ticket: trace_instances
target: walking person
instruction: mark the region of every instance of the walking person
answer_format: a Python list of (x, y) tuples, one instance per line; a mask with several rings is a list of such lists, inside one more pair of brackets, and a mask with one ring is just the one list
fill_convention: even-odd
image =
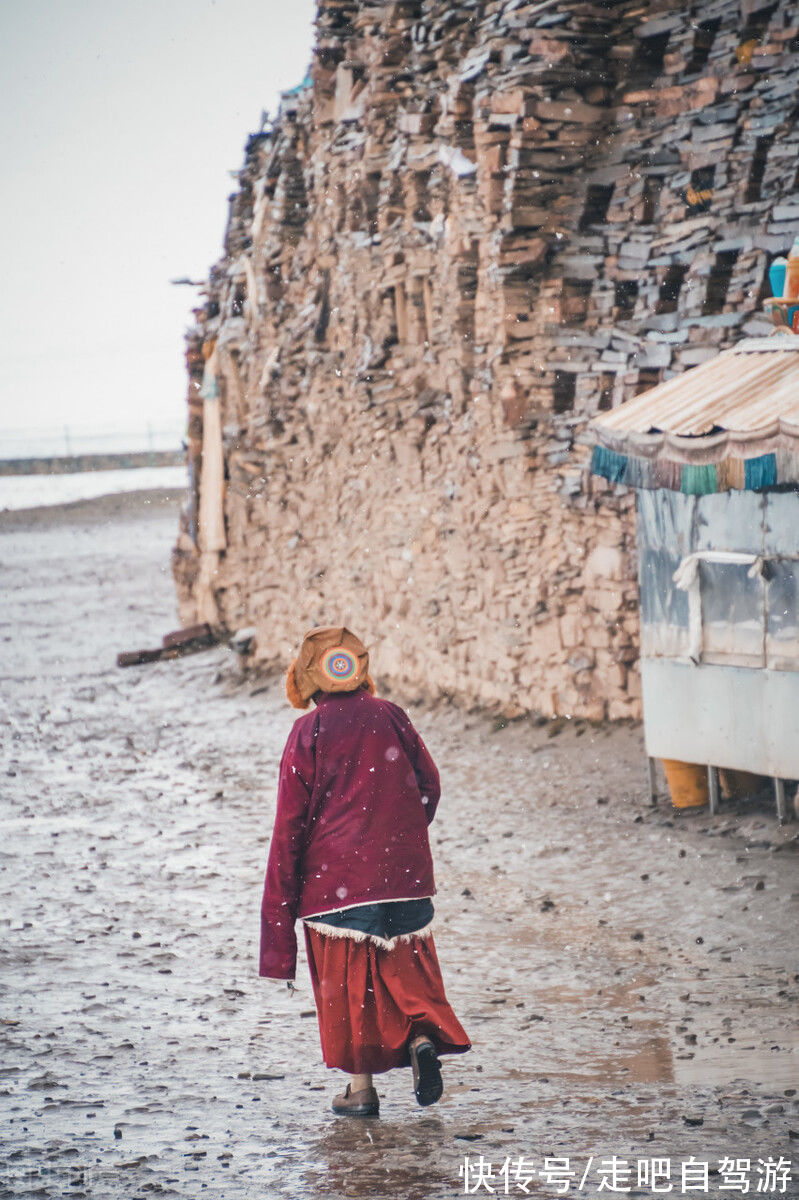
[(345, 627), (319, 627), (308, 632), (286, 678), (287, 697), (295, 708), (316, 707), (293, 725), (281, 760), (276, 817), (267, 866), (261, 913), (260, 976), (291, 981), (295, 977), (297, 946), (294, 921), (302, 919), (325, 1064), (352, 1076), (344, 1092), (332, 1102), (337, 1115), (377, 1116), (380, 1106), (372, 1075), (411, 1065), (416, 1099), (421, 1106), (435, 1103), (443, 1093), (439, 1056), (470, 1050), (468, 1038), (447, 1001), (431, 931), (435, 888), (428, 833), (441, 794), (437, 768), (406, 713), (397, 704), (376, 697), (368, 669), (368, 653), (362, 642)]

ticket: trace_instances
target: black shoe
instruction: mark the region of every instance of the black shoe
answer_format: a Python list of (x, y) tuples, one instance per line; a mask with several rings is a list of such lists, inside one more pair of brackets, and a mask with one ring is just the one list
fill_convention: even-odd
[(410, 1047), (410, 1054), (413, 1076), (415, 1097), (420, 1106), (428, 1106), (434, 1104), (440, 1099), (443, 1092), (443, 1085), (439, 1060), (432, 1042), (427, 1040)]

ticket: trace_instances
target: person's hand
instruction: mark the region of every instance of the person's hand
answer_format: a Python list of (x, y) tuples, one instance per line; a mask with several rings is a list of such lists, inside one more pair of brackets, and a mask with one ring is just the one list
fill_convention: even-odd
[(297, 991), (294, 980), (288, 980), (280, 978), (270, 977), (263, 977), (267, 983), (272, 985), (276, 988), (286, 989), (293, 996)]

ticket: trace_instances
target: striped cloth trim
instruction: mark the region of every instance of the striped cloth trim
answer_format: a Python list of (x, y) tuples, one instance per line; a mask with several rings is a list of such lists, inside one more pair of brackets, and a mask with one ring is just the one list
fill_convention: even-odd
[(778, 451), (745, 459), (731, 456), (716, 463), (681, 463), (666, 459), (655, 459), (623, 454), (601, 445), (596, 445), (593, 450), (590, 471), (612, 483), (647, 489), (665, 488), (693, 495), (709, 494), (731, 490), (759, 490), (784, 484), (794, 484), (799, 477), (797, 456), (787, 451)]

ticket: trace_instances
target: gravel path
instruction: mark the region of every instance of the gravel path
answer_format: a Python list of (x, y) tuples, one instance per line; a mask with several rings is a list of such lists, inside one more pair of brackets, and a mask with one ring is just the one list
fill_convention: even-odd
[[(797, 825), (778, 828), (769, 807), (675, 818), (666, 802), (649, 807), (640, 729), (499, 723), (447, 707), (410, 711), (441, 768), (444, 797), (432, 832), (439, 887), (437, 944), (451, 1000), (475, 1043), (472, 1054), (445, 1061), (445, 1098), (432, 1110), (414, 1106), (408, 1071), (381, 1078), (382, 1119), (347, 1123), (328, 1114), (340, 1077), (322, 1067), (310, 987), (302, 961), (296, 997), (255, 975), (258, 911), (279, 758), (292, 718), (279, 681), (240, 684), (228, 650), (122, 671), (114, 666), (116, 651), (156, 643), (177, 621), (168, 564), (176, 523), (175, 501), (151, 494), (0, 517), (0, 570), (5, 604), (0, 626), (2, 844), (1, 1110), (0, 1197), (309, 1197), (438, 1200), (463, 1194), (556, 1195), (540, 1174), (545, 1157), (569, 1157), (573, 1197), (623, 1194), (599, 1186), (610, 1155), (632, 1164), (626, 1195), (658, 1195), (637, 1174), (639, 1161), (670, 1157), (674, 1194), (735, 1196), (717, 1169), (724, 1158), (749, 1159), (750, 1193), (769, 1181), (759, 1160), (799, 1157), (797, 1017)], [(684, 1192), (680, 1164), (692, 1155), (711, 1164), (707, 1187)], [(799, 1195), (790, 1182), (758, 1194)]]

